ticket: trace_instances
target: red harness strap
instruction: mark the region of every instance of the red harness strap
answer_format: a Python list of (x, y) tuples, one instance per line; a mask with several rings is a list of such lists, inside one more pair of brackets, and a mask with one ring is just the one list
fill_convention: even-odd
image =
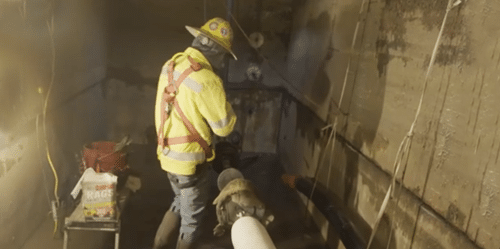
[[(173, 81), (174, 62), (172, 61), (169, 63), (167, 71), (168, 75), (168, 84), (165, 88), (162, 96), (161, 107), (162, 112), (161, 117), (161, 124), (158, 133), (158, 144), (163, 148), (169, 145), (196, 142), (201, 146), (207, 159), (212, 157), (212, 150), (206, 141), (200, 135), (192, 124), (187, 118), (181, 109), (177, 100), (175, 99), (178, 88), (191, 72), (201, 70), (201, 65), (188, 56), (191, 66), (183, 72), (175, 82)], [(190, 133), (190, 135), (180, 137), (166, 138), (164, 136), (163, 128), (166, 121), (169, 118), (171, 110), (173, 105), (181, 118), (185, 126)]]

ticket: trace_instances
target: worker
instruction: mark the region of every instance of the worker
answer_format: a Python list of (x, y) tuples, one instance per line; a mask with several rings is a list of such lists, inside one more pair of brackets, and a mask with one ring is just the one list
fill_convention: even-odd
[(200, 223), (204, 216), (204, 212), (209, 200), (209, 164), (215, 157), (214, 152), (211, 146), (213, 134), (224, 137), (231, 133), (237, 119), (229, 102), (227, 102), (222, 80), (216, 73), (223, 68), (227, 55), (237, 59), (232, 50), (233, 33), (229, 22), (221, 18), (213, 18), (200, 28), (186, 26), (187, 30), (195, 37), (191, 46), (183, 52), (176, 54), (168, 61), (164, 65), (159, 79), (155, 110), (155, 122), (158, 139), (157, 153), (162, 169), (166, 171), (175, 196), (173, 202), (164, 217), (157, 231), (154, 242), (154, 248), (175, 248), (179, 249), (194, 248), (200, 236)]

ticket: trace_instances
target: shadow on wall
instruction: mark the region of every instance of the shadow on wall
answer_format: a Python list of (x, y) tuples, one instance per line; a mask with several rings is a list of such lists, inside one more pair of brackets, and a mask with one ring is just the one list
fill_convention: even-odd
[[(375, 59), (370, 56), (364, 56), (362, 50), (356, 64), (354, 64), (357, 60), (353, 60), (353, 65), (355, 69), (355, 77), (350, 107), (349, 110), (349, 123), (357, 125), (353, 142), (356, 148), (360, 150), (364, 144), (373, 153), (380, 149), (384, 145), (378, 144), (377, 137), (378, 128), (382, 114), (385, 98), (387, 71), (387, 66), (390, 60), (389, 49), (389, 45), (392, 43), (390, 34), (383, 30), (384, 25), (382, 21), (378, 27), (368, 23), (365, 24), (365, 32), (363, 36), (362, 46), (369, 46), (363, 44), (370, 43), (369, 47), (374, 47)], [(342, 15), (340, 20), (342, 21)]]
[(323, 11), (317, 18), (308, 20), (305, 26), (297, 28), (292, 37), (287, 62), (288, 76), (294, 86), (299, 90), (310, 96), (315, 103), (322, 104), (326, 99), (330, 90), (330, 81), (324, 70), (325, 64), (325, 60), (328, 56), (327, 50), (330, 43), (331, 34), (333, 26), (333, 21), (327, 11)]
[[(348, 130), (346, 137), (340, 137), (339, 142), (344, 146), (339, 146), (337, 150), (337, 158), (345, 157), (345, 164), (337, 163), (338, 170), (330, 177), (341, 182), (340, 191), (329, 190), (337, 194), (335, 203), (344, 210), (367, 244), (372, 231), (371, 225), (358, 212), (358, 207), (360, 171), (360, 158), (362, 149), (367, 148), (371, 153), (375, 153), (386, 145), (384, 140), (380, 138), (377, 134), (385, 99), (387, 68), (390, 59), (389, 52), (389, 46), (391, 37), (384, 28), (383, 23), (379, 23), (377, 13), (384, 11), (378, 7), (375, 3), (371, 10), (365, 18), (367, 22), (361, 22), (356, 40), (356, 45), (358, 53), (344, 54), (347, 44), (351, 45), (356, 25), (360, 5), (347, 7), (334, 19), (341, 25), (332, 32), (336, 42), (334, 52), (339, 54), (333, 56), (334, 62), (333, 71), (340, 74), (334, 76), (331, 84), (342, 85), (345, 75), (348, 61), (351, 61), (344, 102), (343, 108), (348, 107), (348, 124), (343, 128)], [(371, 248), (396, 248), (394, 231), (390, 217), (384, 215), (381, 221)], [(334, 248), (338, 245), (338, 236), (330, 237), (331, 231), (328, 238), (328, 244)], [(367, 49), (364, 48), (374, 48), (375, 57), (364, 55)], [(345, 70), (334, 70), (339, 67)], [(336, 92), (334, 96), (340, 96)]]

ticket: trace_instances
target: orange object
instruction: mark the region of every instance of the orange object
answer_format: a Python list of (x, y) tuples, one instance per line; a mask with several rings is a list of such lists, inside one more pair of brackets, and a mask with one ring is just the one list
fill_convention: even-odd
[(288, 186), (293, 189), (295, 189), (297, 179), (301, 177), (300, 176), (284, 174), (283, 176), (282, 174), (282, 179), (284, 183)]
[(90, 167), (92, 167), (97, 173), (104, 172), (116, 173), (125, 170), (127, 167), (126, 153), (120, 151), (114, 152), (116, 144), (115, 142), (102, 141), (98, 141), (84, 146), (83, 152), (82, 165), (82, 169), (84, 170)]

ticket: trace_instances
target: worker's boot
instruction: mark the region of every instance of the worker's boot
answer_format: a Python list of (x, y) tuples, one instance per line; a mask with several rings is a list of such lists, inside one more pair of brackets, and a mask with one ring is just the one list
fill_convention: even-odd
[(178, 236), (180, 225), (181, 218), (180, 218), (179, 214), (175, 213), (170, 210), (168, 210), (165, 215), (158, 229), (155, 237), (153, 249), (174, 248)]

